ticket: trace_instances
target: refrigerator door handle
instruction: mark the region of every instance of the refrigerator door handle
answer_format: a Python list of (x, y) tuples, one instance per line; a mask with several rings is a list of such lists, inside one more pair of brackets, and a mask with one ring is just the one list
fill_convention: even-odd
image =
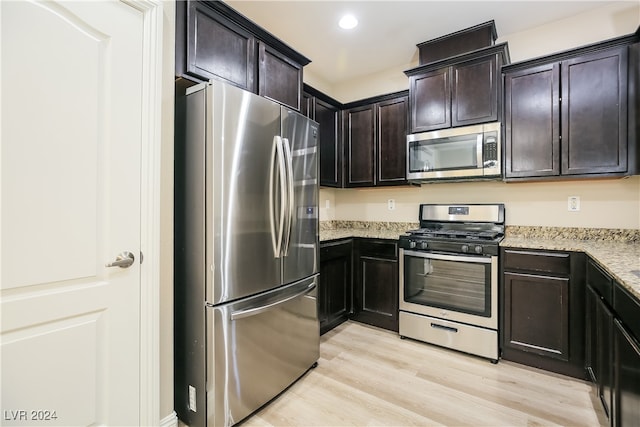
[[(269, 177), (269, 217), (271, 229), (271, 236), (274, 253), (274, 258), (280, 258), (282, 249), (283, 236), (286, 206), (285, 205), (286, 201), (284, 196), (286, 191), (284, 156), (283, 151), (282, 138), (276, 135), (273, 140), (273, 144), (271, 154), (271, 161)], [(277, 175), (279, 178), (280, 185), (279, 194), (280, 203), (278, 215), (278, 224), (275, 223), (275, 213), (274, 209), (275, 201), (275, 193), (274, 188)], [(278, 167), (276, 173), (276, 162)]]
[(288, 296), (280, 300), (267, 304), (263, 306), (247, 309), (235, 311), (230, 313), (230, 320), (232, 321), (244, 318), (249, 317), (263, 313), (289, 301), (295, 299), (308, 293), (316, 287), (315, 281), (309, 285), (303, 290), (293, 295)]
[(282, 253), (283, 257), (288, 255), (292, 229), (294, 218), (294, 189), (293, 170), (291, 148), (288, 138), (282, 138), (285, 156), (285, 162), (287, 169), (287, 181), (286, 179), (287, 187), (287, 222), (285, 226)]

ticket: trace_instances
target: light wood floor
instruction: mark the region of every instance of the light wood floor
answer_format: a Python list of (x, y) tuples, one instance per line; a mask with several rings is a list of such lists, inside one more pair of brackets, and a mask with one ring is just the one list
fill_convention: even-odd
[(321, 353), (318, 367), (313, 369), (276, 399), (244, 422), (242, 426), (533, 426), (599, 426), (598, 415), (594, 409), (589, 383), (504, 361), (494, 365), (487, 360), (411, 340), (401, 340), (397, 334), (354, 322), (347, 322), (324, 335), (321, 340)]

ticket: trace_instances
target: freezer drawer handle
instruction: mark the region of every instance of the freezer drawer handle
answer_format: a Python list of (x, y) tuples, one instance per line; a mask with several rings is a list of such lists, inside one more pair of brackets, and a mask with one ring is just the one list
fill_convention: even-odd
[(256, 315), (265, 312), (274, 308), (275, 307), (306, 294), (315, 288), (315, 282), (309, 285), (306, 289), (291, 296), (289, 296), (278, 301), (259, 307), (243, 310), (235, 311), (230, 314), (231, 321)]
[(456, 333), (458, 332), (458, 329), (453, 327), (443, 326), (445, 325), (440, 325), (435, 323), (431, 323), (430, 326), (437, 329), (442, 329)]

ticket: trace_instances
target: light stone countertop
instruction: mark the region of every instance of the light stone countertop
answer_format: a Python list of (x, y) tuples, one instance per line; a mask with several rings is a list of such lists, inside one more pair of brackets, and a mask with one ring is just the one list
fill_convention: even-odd
[[(640, 242), (638, 238), (639, 230), (572, 229), (568, 228), (526, 227), (508, 227), (505, 239), (499, 245), (503, 247), (507, 247), (584, 252), (593, 259), (606, 271), (640, 301)], [(407, 231), (418, 228), (418, 223), (395, 223), (352, 221), (333, 221), (320, 223), (320, 242), (357, 237), (396, 240)], [(571, 238), (573, 235), (580, 238)]]
[(386, 230), (359, 228), (354, 228), (352, 229), (343, 229), (321, 230), (320, 233), (320, 241), (323, 242), (333, 240), (346, 239), (354, 237), (370, 238), (381, 239), (398, 240), (400, 235), (404, 234), (404, 231)]
[(593, 259), (607, 272), (633, 295), (640, 300), (640, 243), (635, 242), (564, 239), (525, 238), (517, 237), (506, 237), (499, 245), (507, 247), (553, 250), (576, 251), (585, 253)]

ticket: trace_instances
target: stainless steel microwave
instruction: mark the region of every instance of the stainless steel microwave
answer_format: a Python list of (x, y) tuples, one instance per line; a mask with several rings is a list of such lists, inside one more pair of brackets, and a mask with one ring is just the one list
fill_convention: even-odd
[(489, 178), (498, 178), (502, 175), (501, 160), (501, 128), (499, 122), (483, 124), (407, 135), (407, 181), (412, 182), (419, 182), (432, 181), (440, 179)]

